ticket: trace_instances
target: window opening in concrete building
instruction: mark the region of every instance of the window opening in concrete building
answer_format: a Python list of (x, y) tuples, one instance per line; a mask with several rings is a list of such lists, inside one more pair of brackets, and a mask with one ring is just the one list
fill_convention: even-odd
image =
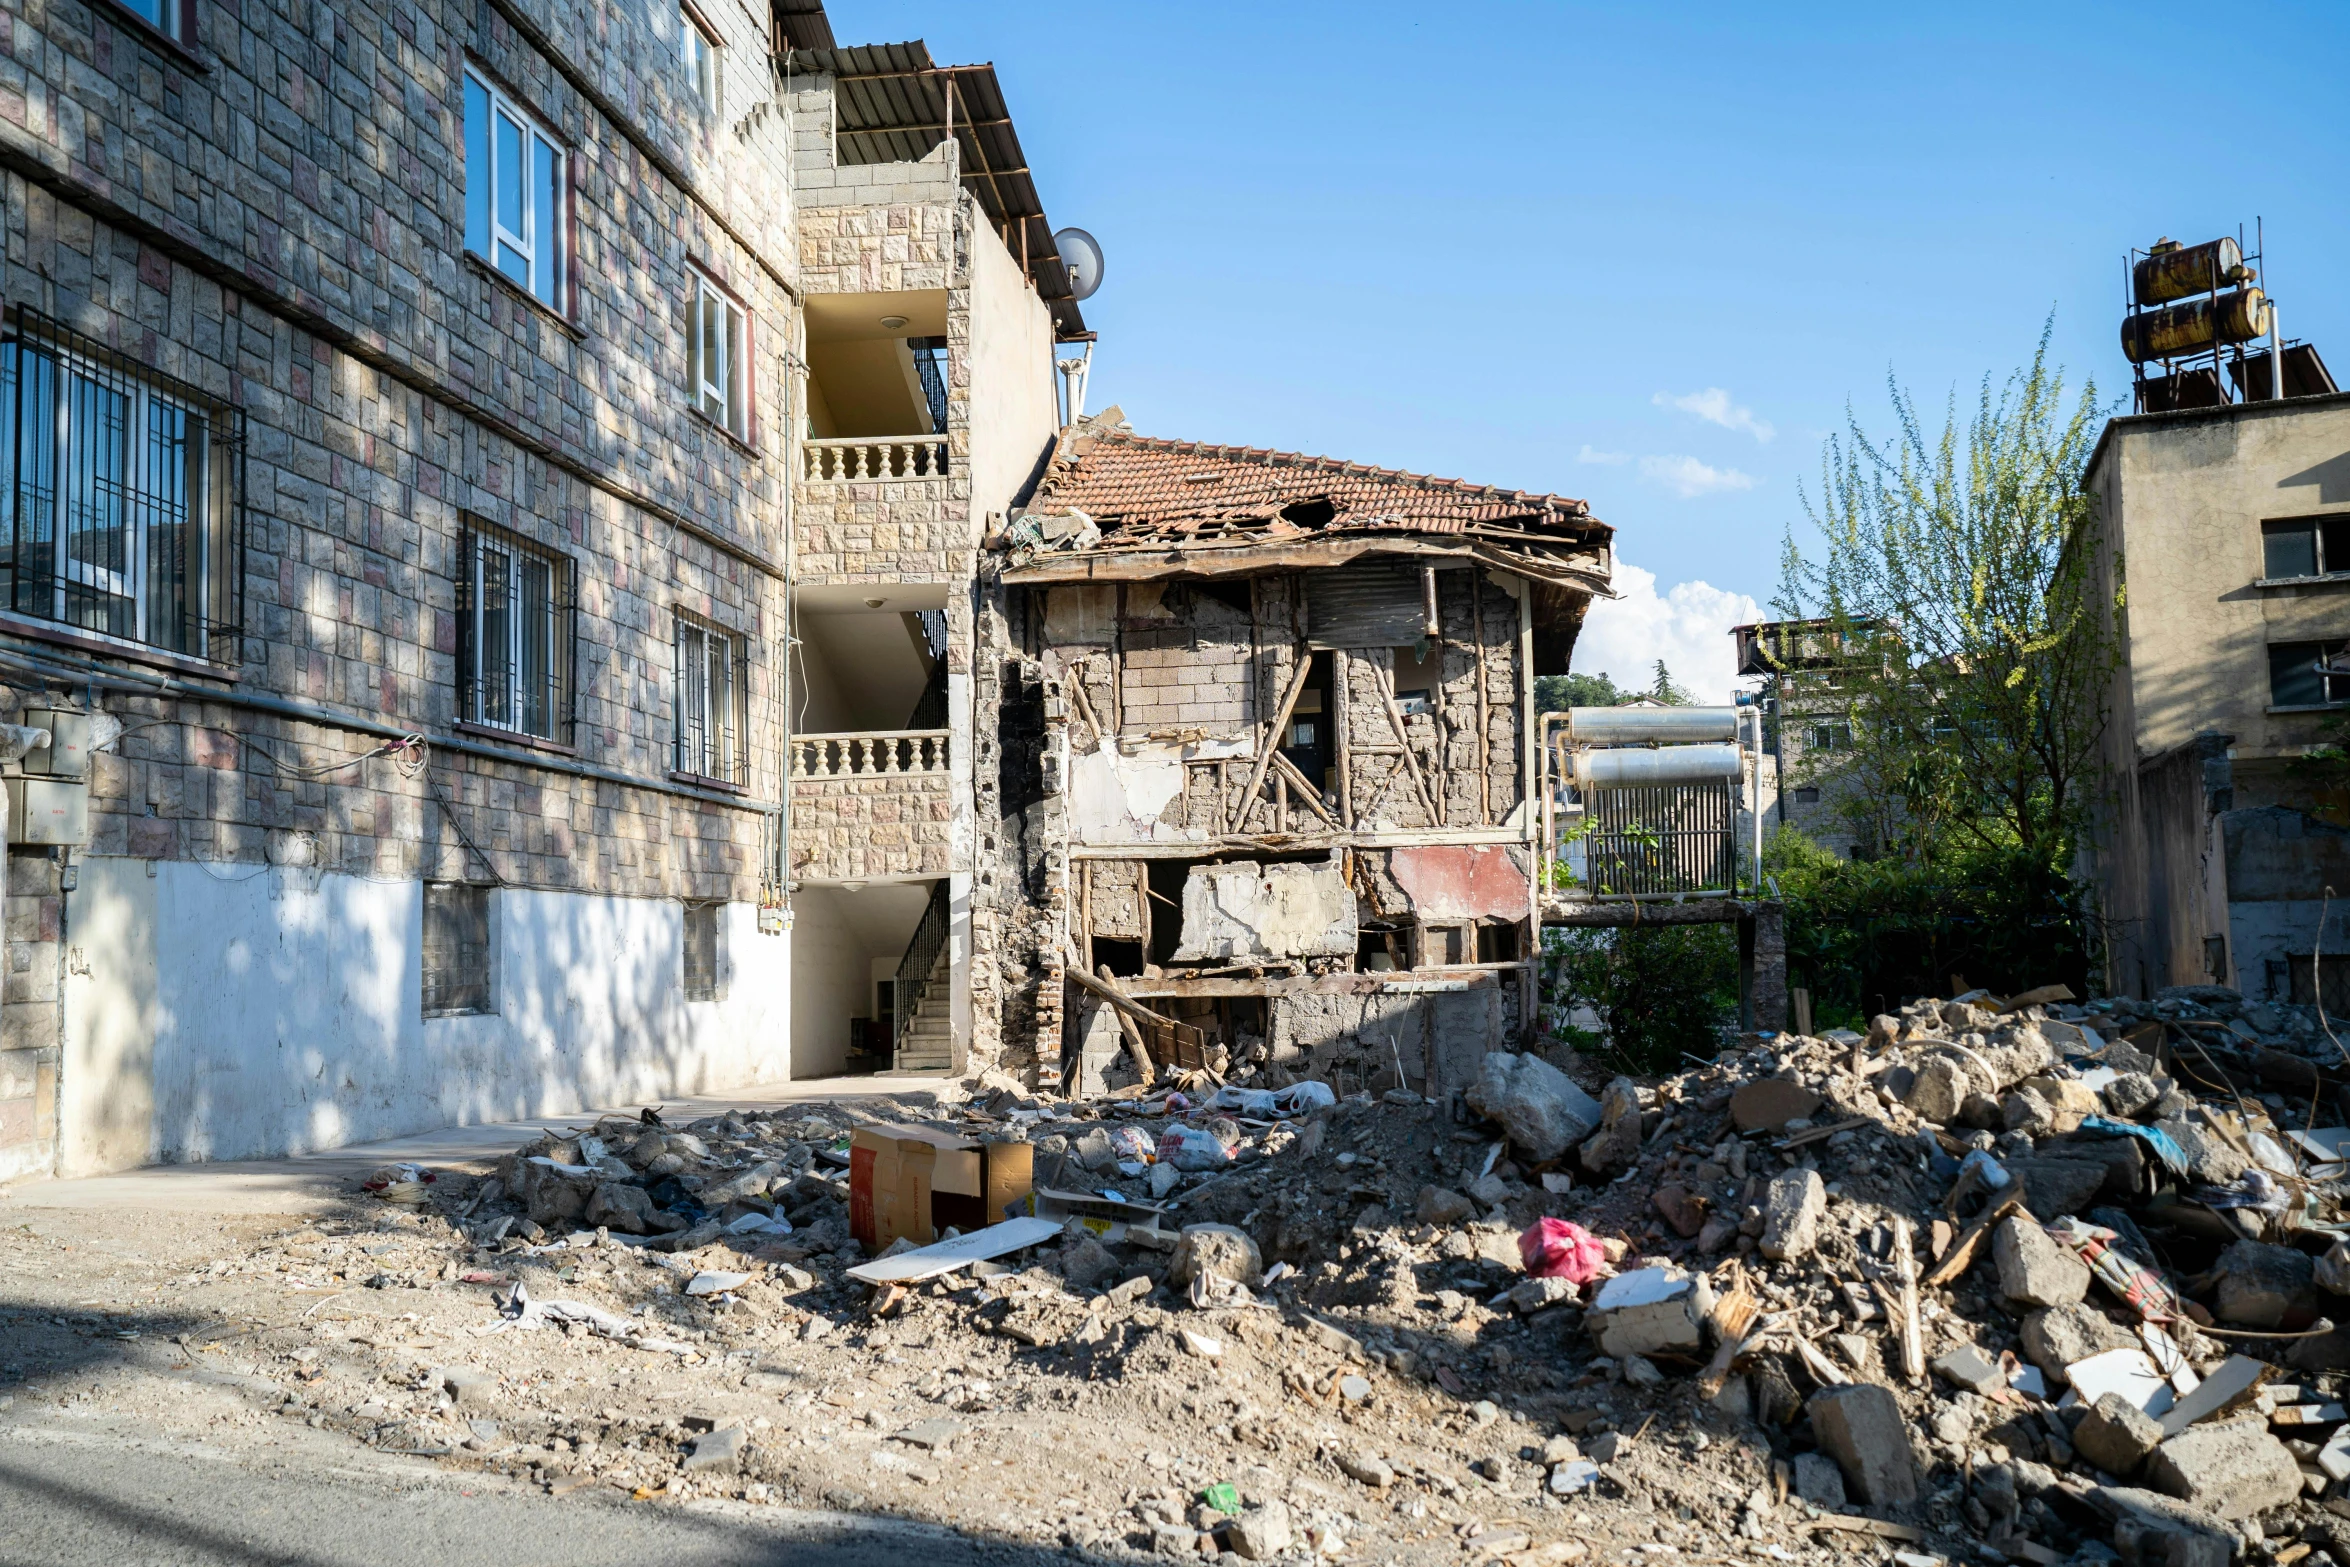
[(1330, 652), (1313, 653), (1306, 687), (1301, 691), (1280, 744), (1283, 753), (1301, 774), (1326, 794), (1336, 790), (1335, 764), (1334, 706), (1330, 698), (1333, 656)]
[(2263, 521), (2263, 577), (2271, 580), (2350, 574), (2350, 514), (2330, 516)]
[(422, 1008), (427, 1017), (494, 1012), (490, 936), (490, 888), (478, 884), (429, 882), (424, 885), (422, 932)]
[(0, 350), (0, 377), (9, 409), (7, 452), (12, 482), (0, 487), (12, 511), (0, 563), (8, 603), (15, 611), (90, 631), (200, 656), (232, 657), (237, 615), (236, 445), (240, 431), (233, 410), (21, 309), (14, 336)]
[(553, 133), (476, 72), (468, 71), (465, 78), (466, 247), (550, 308), (562, 312), (566, 257), (564, 224), (565, 152)]
[(1851, 725), (1845, 722), (1810, 723), (1805, 729), (1805, 748), (1817, 751), (1847, 751), (1853, 748), (1853, 733)]
[(2282, 708), (2323, 707), (2350, 702), (2350, 641), (2334, 640), (2270, 644), (2269, 650), (2271, 706)]
[(681, 60), (696, 95), (713, 115), (722, 111), (722, 45), (691, 7), (680, 7)]
[(683, 976), (686, 1001), (713, 1002), (723, 999), (721, 967), (722, 962), (721, 905), (713, 902), (689, 902), (683, 908)]
[(679, 615), (675, 627), (676, 734), (673, 767), (679, 772), (726, 782), (738, 782), (742, 774), (743, 682), (737, 641), (725, 632)]
[(573, 640), (573, 569), (570, 559), (542, 549), (502, 529), (474, 522), (463, 530), (460, 541), (459, 604), (460, 716), (468, 722), (567, 743), (570, 737)]
[(118, 0), (122, 8), (145, 22), (167, 38), (187, 48), (193, 48), (196, 40), (195, 0)]
[(1172, 963), (1183, 937), (1182, 916), (1184, 889), (1194, 862), (1164, 859), (1143, 860), (1147, 896), (1152, 904), (1147, 955), (1149, 963), (1163, 967)]
[(744, 441), (750, 440), (749, 395), (746, 381), (749, 361), (747, 318), (742, 306), (709, 277), (696, 272), (690, 348), (690, 382), (697, 408), (704, 416)]

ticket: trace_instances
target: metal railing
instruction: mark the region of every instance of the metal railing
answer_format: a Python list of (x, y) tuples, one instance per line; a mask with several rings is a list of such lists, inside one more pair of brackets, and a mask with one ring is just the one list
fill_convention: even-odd
[(1737, 879), (1737, 797), (1735, 784), (1724, 782), (1584, 790), (1584, 810), (1568, 862), (1581, 859), (1578, 878), (1586, 895), (1599, 899), (1735, 894)]
[(893, 986), (892, 1061), (901, 1049), (921, 1003), (929, 990), (932, 971), (949, 937), (950, 909), (949, 882), (943, 879), (933, 883), (925, 909), (897, 969)]
[(790, 777), (795, 780), (849, 777), (944, 775), (950, 763), (948, 729), (878, 732), (801, 734), (793, 736), (790, 743)]
[(803, 439), (803, 478), (812, 481), (850, 481), (946, 477), (948, 470), (948, 448), (944, 435), (927, 434), (910, 436)]

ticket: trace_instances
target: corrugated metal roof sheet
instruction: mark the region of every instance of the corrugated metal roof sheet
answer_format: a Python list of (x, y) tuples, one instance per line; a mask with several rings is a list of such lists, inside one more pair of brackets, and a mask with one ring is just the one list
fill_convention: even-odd
[(1064, 341), (1085, 335), (1086, 329), (992, 64), (938, 66), (920, 39), (904, 43), (792, 50), (784, 63), (793, 74), (830, 75), (835, 81), (837, 155), (843, 164), (918, 162), (939, 146), (952, 123), (961, 173), (1016, 261), (1021, 261), (1054, 317), (1057, 335)]

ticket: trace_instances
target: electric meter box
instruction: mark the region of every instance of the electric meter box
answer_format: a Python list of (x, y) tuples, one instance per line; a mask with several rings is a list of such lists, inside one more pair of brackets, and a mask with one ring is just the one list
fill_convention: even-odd
[(88, 844), (88, 789), (86, 783), (74, 780), (36, 777), (9, 777), (4, 780), (8, 811), (7, 841), (12, 844), (55, 846), (82, 846)]
[(32, 709), (24, 714), (26, 725), (46, 729), (52, 737), (49, 746), (34, 748), (25, 755), (22, 766), (28, 776), (81, 780), (87, 778), (90, 717), (86, 712), (63, 709)]

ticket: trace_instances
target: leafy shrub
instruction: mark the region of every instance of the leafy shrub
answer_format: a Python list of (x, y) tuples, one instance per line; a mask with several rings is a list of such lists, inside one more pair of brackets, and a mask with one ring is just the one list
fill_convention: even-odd
[(1604, 1023), (1604, 1035), (1570, 1028), (1557, 1030), (1613, 1069), (1636, 1074), (1658, 1074), (1678, 1069), (1686, 1055), (1709, 1059), (1719, 1048), (1725, 1028), (1735, 1022), (1739, 1000), (1737, 940), (1733, 926), (1699, 925), (1614, 929), (1551, 928), (1545, 932), (1547, 1000), (1564, 1009), (1587, 1007)]

